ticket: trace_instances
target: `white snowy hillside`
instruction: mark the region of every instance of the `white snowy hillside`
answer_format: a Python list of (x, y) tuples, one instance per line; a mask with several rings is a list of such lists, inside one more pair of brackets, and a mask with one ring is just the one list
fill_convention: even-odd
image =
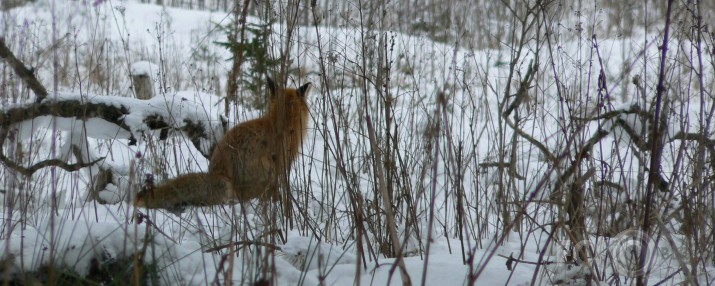
[[(0, 4), (0, 85), (0, 221), (0, 282), (12, 285), (621, 285), (715, 285), (715, 94), (715, 43), (709, 25), (715, 18), (715, 4), (668, 1), (632, 4), (601, 0), (591, 2), (454, 0), (438, 5), (426, 0), (354, 1), (100, 0), (96, 1), (14, 0)], [(186, 206), (183, 211), (134, 207), (135, 194), (187, 173), (207, 173), (211, 155), (230, 127), (264, 115), (269, 102), (267, 75), (288, 89), (311, 82), (313, 86), (307, 96), (311, 120), (297, 157), (286, 177), (280, 176), (282, 199), (206, 207)], [(35, 94), (13, 60), (14, 56), (50, 93), (45, 99)]]

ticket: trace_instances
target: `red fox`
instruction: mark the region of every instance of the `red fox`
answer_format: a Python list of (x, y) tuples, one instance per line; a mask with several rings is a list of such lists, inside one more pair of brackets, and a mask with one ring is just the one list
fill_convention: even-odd
[(210, 159), (208, 173), (193, 173), (180, 176), (155, 187), (150, 184), (141, 192), (136, 195), (135, 206), (139, 207), (181, 210), (186, 206), (209, 206), (256, 199), (263, 201), (279, 199), (278, 179), (292, 164), (296, 158), (302, 142), (307, 133), (309, 111), (306, 101), (306, 96), (311, 87), (310, 82), (295, 89), (278, 88), (272, 79), (267, 78), (270, 107), (265, 116), (241, 123), (229, 130), (216, 146)]

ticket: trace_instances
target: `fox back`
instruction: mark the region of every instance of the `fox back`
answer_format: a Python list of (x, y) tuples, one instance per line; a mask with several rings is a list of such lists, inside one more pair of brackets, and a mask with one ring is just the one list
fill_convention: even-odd
[(302, 142), (307, 132), (309, 113), (306, 97), (311, 85), (308, 83), (296, 89), (286, 89), (276, 86), (272, 79), (267, 78), (270, 107), (266, 114), (262, 117), (241, 123), (230, 130), (218, 144), (212, 155), (209, 166), (209, 174), (229, 181), (235, 193), (236, 199), (243, 201), (257, 198), (261, 200), (278, 199), (278, 178), (286, 173), (297, 156)]

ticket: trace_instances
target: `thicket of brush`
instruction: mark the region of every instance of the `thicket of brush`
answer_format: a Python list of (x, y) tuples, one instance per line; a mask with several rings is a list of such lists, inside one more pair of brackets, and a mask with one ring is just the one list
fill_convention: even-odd
[[(72, 29), (57, 28), (50, 46), (38, 26), (71, 20), (60, 17), (30, 24), (13, 22), (13, 11), (4, 5), (3, 39), (20, 61), (33, 68), (47, 89), (68, 89), (79, 93), (133, 96), (128, 67), (137, 60), (151, 60), (159, 67), (153, 82), (161, 96), (180, 90), (206, 91), (224, 97), (227, 106), (220, 115), (237, 122), (255, 115), (242, 112), (263, 108), (262, 73), (286, 74), (290, 85), (312, 81), (317, 85), (310, 99), (313, 122), (308, 141), (322, 144), (305, 145), (284, 189), (292, 194), (291, 215), (276, 205), (255, 208), (260, 227), (245, 223), (249, 216), (230, 207), (216, 208), (215, 222), (231, 226), (233, 242), (252, 242), (222, 249), (228, 264), (234, 251), (261, 252), (271, 257), (290, 231), (355, 250), (356, 256), (368, 263), (384, 257), (422, 256), (427, 261), (433, 237), (449, 237), (451, 251), (461, 252), (465, 264), (470, 265), (470, 283), (474, 283), (484, 269), (472, 252), (510, 240), (539, 245), (540, 257), (534, 278), (563, 279), (566, 269), (548, 266), (557, 257), (563, 265), (589, 268), (579, 279), (621, 285), (647, 283), (647, 262), (637, 257), (625, 275), (617, 257), (607, 257), (604, 241), (632, 237), (668, 249), (673, 273), (661, 283), (711, 284), (715, 259), (715, 143), (712, 122), (715, 112), (715, 37), (709, 25), (715, 18), (715, 5), (709, 1), (477, 1), (281, 1), (155, 1), (151, 2), (184, 8), (225, 10), (232, 20), (207, 28), (197, 39), (191, 55), (179, 54), (168, 32), (173, 24), (169, 18), (146, 30), (154, 37), (152, 46), (130, 38), (120, 44), (106, 39), (110, 29), (124, 29), (119, 11), (112, 27), (83, 23), (82, 33), (92, 33), (88, 42), (80, 42)], [(57, 212), (57, 198), (85, 195), (98, 178), (46, 167), (29, 178), (5, 163), (1, 169), (5, 211), (0, 237), (4, 238), (16, 228), (42, 220)], [(189, 172), (197, 157), (176, 146), (191, 145), (177, 136), (164, 141), (150, 138), (125, 187), (141, 185), (146, 173), (162, 179)], [(3, 137), (5, 159), (28, 166), (47, 157), (42, 146), (69, 139), (48, 130), (22, 142)], [(4, 108), (33, 99), (35, 95), (9, 65), (0, 65), (0, 99)], [(260, 283), (273, 262), (269, 258), (245, 265), (247, 276)], [(183, 223), (195, 226), (208, 209), (191, 209)], [(392, 31), (431, 39), (405, 42)], [(72, 189), (53, 190), (51, 180), (70, 182)], [(152, 279), (128, 264), (133, 280)], [(339, 31), (320, 27), (349, 29), (359, 38), (347, 38)], [(53, 276), (59, 285), (74, 276), (65, 273)], [(307, 43), (301, 36), (308, 32), (321, 41)], [(263, 24), (246, 24), (246, 16), (258, 17)], [(96, 141), (106, 151), (114, 140)], [(17, 277), (27, 285), (36, 279), (26, 275)], [(23, 5), (51, 5), (42, 1)]]

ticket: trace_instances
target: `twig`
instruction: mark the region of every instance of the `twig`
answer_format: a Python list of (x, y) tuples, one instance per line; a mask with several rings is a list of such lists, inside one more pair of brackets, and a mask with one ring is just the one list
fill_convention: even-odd
[(508, 259), (507, 260), (507, 262), (506, 262), (508, 270), (513, 270), (512, 265), (511, 263), (515, 262), (520, 263), (534, 265), (548, 265), (557, 263), (561, 263), (560, 262), (554, 261), (549, 261), (533, 262), (524, 260), (516, 259), (511, 255), (507, 257), (507, 256), (501, 254), (497, 254), (497, 256)]
[(396, 262), (399, 267), (403, 285), (411, 285), (410, 279), (407, 273), (402, 254), (402, 249), (397, 230), (394, 213), (392, 207), (392, 200), (387, 188), (386, 180), (384, 176), (385, 172), (381, 163), (383, 162), (381, 150), (377, 144), (377, 141), (373, 124), (367, 108), (367, 93), (364, 93), (365, 120), (368, 132), (368, 137), (374, 157), (373, 163), (378, 183), (378, 187), (382, 196), (382, 200), (386, 215), (386, 221), (389, 235), (392, 245), (393, 251), (392, 255), (396, 258)]
[[(665, 79), (665, 68), (667, 55), (669, 35), (669, 30), (671, 22), (671, 16), (673, 0), (668, 0), (666, 11), (666, 19), (661, 49), (661, 53), (659, 75), (656, 90), (655, 112), (654, 112), (652, 128), (650, 169), (646, 187), (645, 202), (645, 208), (643, 216), (644, 222), (642, 226), (642, 231), (647, 235), (650, 231), (651, 225), (650, 220), (653, 204), (653, 188), (656, 178), (660, 176), (661, 152), (660, 132), (659, 128), (661, 112), (661, 103), (665, 89), (664, 83)], [(646, 265), (647, 261), (648, 241), (646, 240), (641, 250), (639, 260), (639, 269), (644, 269)], [(642, 275), (637, 278), (636, 283), (637, 286), (642, 286), (647, 284), (647, 275)]]
[(147, 225), (151, 226), (152, 227), (158, 232), (175, 244), (179, 244), (178, 243), (177, 241), (173, 239), (165, 233), (157, 226), (152, 222), (148, 215), (145, 214), (137, 210), (137, 224), (141, 224), (142, 221), (146, 221)]

